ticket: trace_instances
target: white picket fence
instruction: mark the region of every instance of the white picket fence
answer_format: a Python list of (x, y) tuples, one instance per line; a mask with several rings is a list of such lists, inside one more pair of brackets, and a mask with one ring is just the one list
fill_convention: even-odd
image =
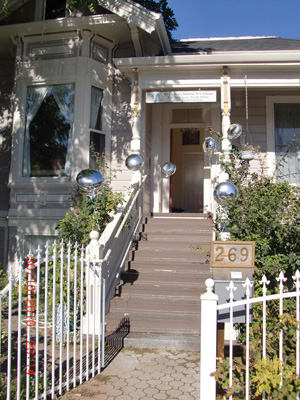
[[(295, 320), (300, 321), (299, 315), (300, 309), (300, 274), (298, 270), (293, 277), (294, 283), (294, 291), (290, 291), (283, 285), (286, 280), (282, 271), (278, 278), (278, 293), (274, 294), (267, 294), (267, 286), (269, 283), (265, 275), (260, 283), (262, 287), (263, 296), (250, 298), (250, 289), (252, 285), (248, 278), (243, 285), (245, 288), (245, 299), (235, 301), (234, 294), (236, 288), (233, 282), (228, 282), (229, 302), (224, 304), (218, 304), (218, 296), (213, 292), (214, 282), (211, 278), (206, 280), (206, 292), (201, 297), (201, 361), (200, 384), (200, 400), (216, 400), (216, 378), (212, 375), (216, 370), (217, 342), (217, 317), (218, 311), (228, 310), (229, 316), (229, 383), (228, 387), (232, 388), (234, 371), (233, 368), (234, 358), (233, 353), (234, 339), (234, 312), (237, 307), (245, 306), (246, 327), (246, 352), (245, 357), (246, 359), (244, 399), (249, 400), (250, 381), (249, 377), (250, 373), (250, 369), (249, 365), (250, 359), (249, 345), (250, 337), (249, 333), (251, 324), (250, 311), (253, 304), (262, 304), (262, 324), (261, 331), (262, 353), (262, 358), (267, 358), (267, 352), (268, 348), (267, 343), (267, 301), (278, 301), (278, 323), (284, 310), (284, 301), (288, 299), (294, 298)], [(296, 329), (295, 357), (296, 369), (296, 375), (299, 379), (300, 373), (300, 345), (299, 324)], [(284, 330), (280, 328), (279, 337), (279, 347), (277, 352), (279, 360), (284, 364), (284, 349), (285, 343)], [(266, 399), (266, 393), (263, 391), (262, 398)]]
[[(53, 247), (46, 244), (44, 251), (39, 247), (34, 255), (29, 253), (25, 261), (19, 260), (19, 273), (13, 279), (11, 271), (9, 275), (9, 284), (0, 294), (1, 313), (0, 320), (1, 346), (0, 350), (2, 391), (6, 386), (7, 399), (46, 399), (49, 394), (54, 399), (55, 393), (62, 394), (63, 389), (68, 390), (99, 372), (104, 364), (104, 303), (105, 285), (100, 264), (85, 257), (84, 250), (74, 246), (54, 243)], [(100, 311), (100, 319), (94, 311), (96, 307), (95, 298), (98, 303), (97, 307)], [(93, 291), (88, 289), (93, 286)], [(98, 325), (96, 330), (96, 320)]]
[(105, 348), (105, 314), (109, 307), (109, 302), (120, 279), (121, 273), (142, 217), (142, 182), (133, 185), (124, 206), (120, 207), (100, 237), (99, 233), (95, 231), (90, 234), (91, 242), (86, 248), (60, 243), (46, 244), (45, 249), (39, 248), (33, 253), (28, 254), (25, 260), (19, 260), (18, 274), (14, 278), (9, 271), (9, 283), (0, 293), (0, 393), (6, 391), (6, 400), (30, 400), (45, 399), (67, 391), (100, 372), (104, 366)]

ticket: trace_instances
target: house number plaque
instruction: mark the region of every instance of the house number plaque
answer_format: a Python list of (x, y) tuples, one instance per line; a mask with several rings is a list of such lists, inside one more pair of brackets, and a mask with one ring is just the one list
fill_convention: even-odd
[(255, 247), (255, 242), (241, 241), (213, 241), (211, 245), (211, 267), (254, 267)]

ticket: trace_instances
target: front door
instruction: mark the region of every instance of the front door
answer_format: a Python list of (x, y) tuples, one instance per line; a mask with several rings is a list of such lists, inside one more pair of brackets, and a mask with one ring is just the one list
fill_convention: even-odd
[(203, 153), (183, 153), (183, 194), (182, 207), (185, 212), (203, 212), (203, 189), (204, 167), (204, 162)]
[(204, 134), (203, 128), (190, 128), (186, 129), (172, 129), (171, 136), (171, 160), (176, 166), (176, 173), (171, 177), (170, 198), (172, 207), (170, 211), (175, 212), (197, 213), (203, 211), (203, 189), (204, 167), (204, 158), (202, 146)]

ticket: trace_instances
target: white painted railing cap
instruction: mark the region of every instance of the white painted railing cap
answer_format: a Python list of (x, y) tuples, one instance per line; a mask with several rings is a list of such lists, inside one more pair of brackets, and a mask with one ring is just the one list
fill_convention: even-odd
[(89, 244), (86, 247), (86, 257), (87, 257), (94, 261), (98, 261), (101, 259), (100, 255), (100, 250), (101, 246), (99, 242), (100, 235), (98, 231), (93, 230), (93, 231), (90, 232), (89, 236), (91, 240)]
[(214, 280), (210, 278), (207, 278), (205, 282), (206, 287), (206, 291), (205, 293), (201, 295), (201, 299), (204, 300), (213, 300), (217, 301), (218, 299), (218, 295), (217, 295), (213, 292), (214, 284)]

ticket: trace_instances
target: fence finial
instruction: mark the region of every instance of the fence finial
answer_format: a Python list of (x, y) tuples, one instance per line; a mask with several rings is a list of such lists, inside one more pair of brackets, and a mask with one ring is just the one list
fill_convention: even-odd
[(209, 278), (207, 280), (206, 278), (205, 285), (206, 283), (206, 288), (207, 292), (211, 292), (213, 291), (214, 283), (213, 279)]
[(241, 285), (246, 288), (246, 294), (247, 298), (249, 297), (251, 293), (250, 292), (250, 288), (253, 287), (253, 282), (252, 284), (249, 278), (250, 277), (247, 277), (245, 283)]
[(230, 292), (229, 295), (230, 300), (233, 300), (234, 298), (234, 296), (233, 291), (237, 290), (237, 287), (234, 286), (234, 282), (232, 281), (230, 281), (229, 286), (225, 288)]
[(100, 254), (100, 247), (99, 241), (100, 235), (98, 231), (93, 230), (93, 231), (90, 232), (89, 236), (91, 240), (89, 244), (86, 247), (86, 256), (96, 261), (98, 261), (101, 259)]
[(279, 277), (275, 279), (279, 282), (279, 288), (282, 293), (283, 290), (283, 282), (284, 282), (288, 279), (284, 277), (284, 275), (283, 271), (281, 271)]
[(300, 288), (300, 273), (298, 269), (293, 277), (293, 279), (296, 283), (296, 288)]
[(206, 288), (206, 292), (201, 295), (201, 299), (206, 300), (218, 300), (218, 296), (213, 292), (214, 284), (214, 283), (213, 279), (209, 278), (205, 281)]
[(263, 277), (261, 281), (258, 282), (262, 285), (263, 285), (263, 294), (265, 295), (267, 293), (267, 289), (266, 285), (267, 285), (271, 282), (267, 279), (266, 275), (263, 275)]

